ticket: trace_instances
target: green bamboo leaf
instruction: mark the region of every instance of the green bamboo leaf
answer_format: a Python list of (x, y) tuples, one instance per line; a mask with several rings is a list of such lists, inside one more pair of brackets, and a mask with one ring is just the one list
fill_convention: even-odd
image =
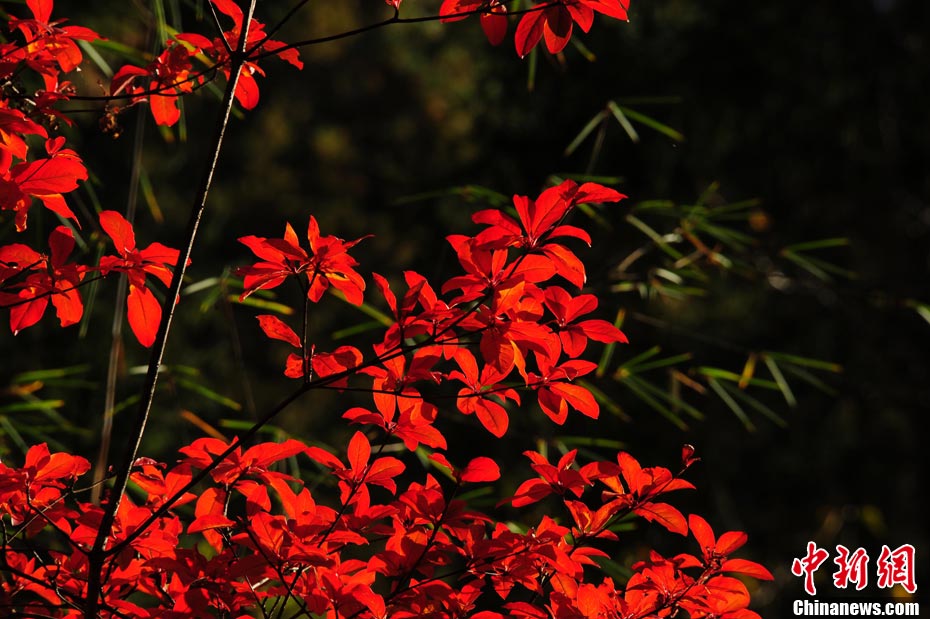
[(616, 582), (627, 582), (632, 575), (632, 570), (628, 567), (621, 564), (607, 557), (596, 557), (593, 558), (605, 575), (611, 578)]
[(607, 105), (609, 110), (627, 134), (633, 143), (638, 143), (640, 140), (639, 135), (622, 110), (614, 101), (609, 101)]
[(762, 357), (770, 373), (773, 377), (789, 406), (794, 407), (797, 405), (797, 401), (788, 383), (773, 357), (764, 353)]
[(622, 409), (621, 407), (602, 391), (589, 382), (582, 379), (577, 381), (579, 385), (584, 387), (589, 390), (597, 402), (612, 414), (627, 421), (631, 420)]
[(765, 351), (764, 354), (771, 358), (781, 362), (804, 367), (826, 371), (834, 373), (839, 373), (843, 371), (843, 367), (839, 364), (832, 362), (785, 353), (781, 352)]
[(756, 238), (728, 227), (720, 226), (703, 221), (698, 221), (694, 223), (696, 228), (702, 230), (723, 243), (740, 251), (744, 250), (748, 246), (756, 245)]
[(807, 383), (826, 394), (835, 397), (839, 394), (837, 391), (818, 378), (810, 372), (800, 367), (783, 363), (781, 367), (786, 373), (790, 374)]
[(77, 42), (83, 54), (87, 56), (100, 72), (108, 78), (112, 78), (114, 72), (112, 68), (102, 56), (91, 42), (84, 40), (78, 40)]
[(56, 379), (74, 376), (88, 371), (89, 366), (85, 364), (70, 366), (60, 368), (29, 371), (17, 374), (12, 378), (11, 383), (16, 384), (30, 383), (35, 381), (46, 382)]
[(907, 306), (915, 310), (920, 317), (924, 319), (928, 323), (930, 323), (930, 305), (911, 299), (910, 299), (905, 302)]
[(579, 446), (594, 447), (612, 450), (621, 450), (627, 448), (624, 442), (618, 440), (599, 437), (587, 436), (561, 436), (557, 438), (568, 447)]
[(150, 177), (146, 168), (142, 167), (140, 170), (139, 182), (139, 186), (148, 209), (154, 220), (160, 223), (164, 222), (164, 216), (157, 199)]
[(649, 362), (637, 363), (635, 366), (626, 368), (632, 373), (642, 373), (650, 370), (677, 365), (690, 360), (693, 358), (693, 353), (683, 353)]
[[(376, 308), (367, 302), (363, 301), (362, 305), (354, 306), (363, 313), (374, 319), (383, 326), (389, 327), (394, 324), (394, 319)], [(334, 296), (348, 303), (344, 294), (340, 291), (330, 287), (330, 290)]]
[(534, 92), (535, 88), (538, 60), (538, 46), (529, 53), (527, 77), (527, 92)]
[(696, 206), (700, 206), (702, 207), (707, 205), (711, 198), (719, 193), (720, 184), (719, 181), (712, 181), (704, 190), (697, 199)]
[(658, 346), (654, 346), (626, 361), (617, 369), (617, 378), (623, 378), (619, 375), (622, 370), (627, 372), (639, 364), (653, 357), (661, 352), (661, 348)]
[(730, 393), (731, 396), (768, 418), (780, 427), (787, 427), (787, 423), (782, 416), (778, 415), (777, 413), (757, 399), (751, 396), (744, 391), (728, 383), (724, 382), (719, 384)]
[(333, 340), (341, 340), (358, 334), (377, 329), (382, 328), (383, 324), (379, 321), (367, 321), (339, 330), (334, 331), (330, 334)]
[(440, 198), (453, 197), (459, 197), (469, 202), (485, 202), (493, 206), (503, 206), (510, 203), (511, 199), (507, 196), (491, 189), (477, 185), (464, 185), (433, 191), (419, 193), (401, 197), (392, 201), (391, 205), (402, 205)]
[(645, 200), (634, 204), (631, 210), (635, 212), (641, 211), (658, 212), (666, 214), (671, 214), (678, 218), (679, 214), (678, 207), (673, 201), (667, 200), (657, 200)]
[(5, 415), (0, 415), (0, 425), (6, 434), (20, 450), (25, 455), (29, 448), (26, 442), (16, 428)]
[(680, 285), (684, 283), (684, 280), (679, 274), (664, 268), (657, 268), (653, 271), (656, 276), (667, 280), (675, 284)]
[(674, 425), (681, 430), (687, 430), (688, 426), (681, 418), (651, 395), (638, 384), (642, 380), (632, 376), (630, 376), (619, 382), (629, 389), (642, 401), (651, 408), (659, 413)]
[(755, 432), (755, 427), (741, 407), (718, 381), (711, 377), (707, 378), (708, 383), (714, 391), (743, 424), (746, 430), (751, 432)]
[(684, 135), (676, 130), (653, 118), (627, 107), (618, 105), (618, 108), (627, 118), (640, 123), (668, 137), (677, 142), (681, 142), (685, 141)]
[[(724, 369), (705, 366), (697, 367), (697, 372), (709, 378), (717, 379), (735, 383), (739, 383), (741, 379), (741, 375)], [(748, 380), (748, 384), (755, 386), (773, 390), (780, 390), (777, 382), (756, 378), (752, 378)]]
[(178, 385), (203, 397), (216, 403), (236, 411), (242, 411), (242, 406), (238, 402), (211, 389), (197, 382), (181, 376), (176, 376), (175, 381)]
[[(615, 342), (610, 342), (604, 346), (599, 361), (595, 374), (599, 378), (604, 376), (608, 366), (613, 356), (617, 343)], [(621, 329), (625, 318), (625, 311), (622, 309), (618, 310), (613, 324), (616, 328)]]
[[(250, 430), (254, 425), (254, 421), (224, 418), (224, 419), (219, 420), (218, 425), (223, 428), (240, 431)], [(279, 427), (271, 425), (264, 425), (258, 431), (259, 433), (269, 435), (276, 436), (285, 431)]]
[(675, 249), (669, 244), (669, 240), (676, 237), (676, 235), (661, 235), (641, 220), (629, 213), (624, 219), (633, 225), (649, 238), (663, 251), (674, 259), (677, 260), (683, 257), (683, 254)]
[(850, 242), (848, 238), (827, 238), (829, 239), (824, 239), (794, 244), (787, 246), (783, 249), (795, 252), (801, 252), (827, 248), (848, 246)]
[(112, 53), (121, 57), (129, 63), (139, 65), (145, 65), (152, 61), (152, 55), (139, 50), (132, 46), (127, 45), (111, 39), (98, 39), (90, 43), (94, 48), (106, 52)]
[(231, 294), (226, 297), (232, 303), (248, 306), (289, 316), (294, 314), (294, 309), (287, 305), (276, 302), (264, 300), (253, 295), (241, 300), (239, 299), (239, 295)]
[(587, 173), (561, 173), (550, 175), (546, 182), (554, 187), (565, 180), (570, 179), (580, 183), (590, 182), (607, 185), (616, 185), (624, 182), (625, 178), (621, 176), (600, 175)]
[(638, 386), (651, 394), (655, 397), (664, 401), (671, 407), (672, 412), (677, 413), (679, 408), (687, 413), (693, 418), (697, 420), (703, 420), (706, 416), (700, 411), (680, 398), (659, 387), (654, 384), (639, 377), (630, 377), (636, 381)]
[(4, 405), (0, 405), (0, 414), (39, 411), (44, 411), (53, 410), (58, 408), (62, 408), (65, 404), (65, 400), (37, 400), (35, 401), (13, 402)]
[(562, 156), (570, 156), (577, 148), (597, 127), (601, 125), (606, 116), (604, 111), (601, 111), (592, 118), (581, 130), (565, 149)]
[(589, 62), (594, 62), (597, 60), (596, 55), (592, 52), (584, 45), (579, 37), (572, 37), (570, 41), (576, 50)]
[(182, 289), (182, 296), (187, 296), (195, 294), (204, 290), (208, 290), (212, 288), (219, 287), (222, 281), (220, 277), (210, 277), (191, 284)]

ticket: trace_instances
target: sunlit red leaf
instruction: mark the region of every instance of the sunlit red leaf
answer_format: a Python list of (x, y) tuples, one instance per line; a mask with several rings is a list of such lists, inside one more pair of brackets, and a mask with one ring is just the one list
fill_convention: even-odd
[(470, 461), (469, 464), (460, 472), (461, 481), (473, 483), (497, 481), (501, 475), (499, 467), (492, 459), (485, 457), (479, 457)]
[(663, 526), (670, 531), (685, 536), (688, 532), (688, 524), (681, 512), (670, 505), (663, 503), (646, 502), (633, 512), (649, 521), (655, 522)]
[(277, 317), (272, 315), (260, 315), (255, 318), (257, 318), (261, 328), (269, 338), (276, 339), (286, 342), (297, 348), (301, 347), (300, 339), (292, 329)]
[(741, 574), (762, 580), (773, 580), (774, 577), (770, 571), (759, 563), (743, 559), (728, 559), (721, 564), (721, 571), (725, 572)]
[(522, 58), (526, 56), (538, 43), (542, 37), (545, 29), (546, 16), (544, 11), (537, 10), (525, 14), (521, 19), (517, 27), (515, 34), (515, 45), (517, 54)]
[(100, 213), (99, 218), (100, 225), (110, 237), (116, 247), (118, 252), (123, 253), (135, 250), (136, 246), (136, 242), (132, 225), (117, 211), (108, 210)]
[(26, 3), (33, 14), (36, 20), (42, 23), (48, 23), (53, 8), (54, 0), (27, 0)]
[(138, 287), (130, 284), (127, 302), (127, 317), (133, 333), (142, 346), (149, 347), (154, 343), (162, 315), (162, 309), (154, 294), (146, 287)]

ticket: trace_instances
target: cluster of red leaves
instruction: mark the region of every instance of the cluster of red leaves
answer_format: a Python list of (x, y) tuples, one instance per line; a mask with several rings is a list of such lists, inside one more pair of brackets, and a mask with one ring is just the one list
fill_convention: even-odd
[[(289, 354), (285, 375), (314, 381), (314, 385), (344, 386), (347, 376), (370, 377), (375, 409), (353, 408), (345, 416), (356, 423), (374, 423), (403, 439), (411, 449), (421, 442), (432, 447), (443, 447), (441, 437), (431, 428), (437, 409), (422, 399), (417, 384), (460, 383), (455, 401), (461, 414), (474, 415), (487, 430), (500, 438), (509, 426), (507, 402), (521, 403), (514, 385), (536, 392), (541, 410), (558, 424), (564, 423), (571, 408), (596, 419), (600, 408), (590, 392), (573, 381), (595, 370), (596, 364), (579, 359), (590, 339), (606, 343), (627, 341), (622, 332), (604, 319), (581, 319), (597, 308), (597, 299), (588, 293), (575, 297), (552, 281), (559, 277), (579, 288), (585, 284), (584, 265), (562, 240), (571, 238), (591, 243), (585, 230), (562, 223), (576, 205), (587, 202), (614, 202), (624, 198), (619, 192), (591, 183), (580, 186), (569, 180), (544, 191), (535, 201), (523, 196), (514, 196), (516, 219), (498, 210), (479, 211), (472, 219), (486, 227), (474, 237), (455, 235), (448, 237), (464, 273), (448, 280), (441, 288), (442, 299), (421, 274), (405, 273), (406, 291), (400, 303), (385, 277), (375, 274), (375, 281), (395, 320), (374, 347), (373, 359), (363, 362), (363, 352), (349, 345), (324, 353), (273, 315), (258, 316), (261, 327), (269, 338), (284, 341), (301, 352)], [(288, 224), (283, 238), (272, 239), (250, 236), (240, 239), (261, 261), (238, 271), (244, 277), (245, 297), (260, 289), (278, 286), (294, 277), (306, 291), (309, 301), (318, 302), (328, 287), (339, 290), (350, 303), (361, 304), (365, 285), (347, 251), (358, 242), (320, 234), (316, 220), (311, 217), (308, 232), (310, 252), (302, 248), (292, 227)]]
[[(549, 52), (554, 54), (562, 51), (571, 39), (574, 23), (586, 34), (593, 24), (595, 12), (623, 21), (627, 20), (629, 0), (534, 0), (534, 4), (523, 11), (515, 31), (514, 40), (517, 53), (522, 59), (542, 40)], [(446, 22), (458, 21), (472, 15), (478, 15), (482, 29), (491, 44), (498, 45), (506, 38), (508, 26), (507, 8), (504, 0), (444, 0), (440, 8), (441, 21)]]
[[(531, 500), (559, 494), (564, 517), (543, 516), (526, 530), (517, 530), (469, 508), (456, 494), (466, 485), (492, 483), (501, 477), (495, 462), (479, 457), (458, 470), (439, 452), (430, 457), (439, 468), (450, 473), (451, 483), (441, 484), (431, 473), (411, 481), (401, 460), (380, 454), (359, 431), (349, 442), (345, 462), (329, 451), (292, 440), (233, 449), (218, 439), (201, 439), (182, 449), (180, 459), (171, 467), (142, 457), (133, 468), (135, 498), (122, 501), (107, 551), (101, 617), (173, 618), (244, 617), (261, 606), (267, 612), (288, 600), (308, 616), (363, 619), (389, 617), (572, 618), (669, 616), (678, 608), (697, 618), (751, 619), (748, 589), (733, 573), (769, 580), (769, 571), (754, 562), (728, 557), (747, 540), (743, 532), (726, 532), (717, 539), (707, 522), (693, 514), (687, 519), (667, 505), (668, 518), (656, 521), (678, 534), (693, 533), (700, 551), (666, 559), (655, 553), (633, 567), (633, 575), (624, 586), (605, 576), (595, 583), (598, 557), (605, 557), (618, 536), (610, 528), (628, 514), (648, 515), (660, 494), (692, 486), (661, 467), (643, 468), (627, 453), (617, 454), (616, 462), (596, 461), (574, 468), (575, 452), (569, 452), (553, 467), (540, 453), (528, 452), (539, 478), (526, 481), (520, 488), (547, 486)], [(102, 507), (76, 500), (75, 481), (90, 468), (86, 459), (60, 453), (51, 454), (44, 444), (31, 448), (22, 467), (0, 466), (0, 518), (9, 519), (3, 530), (0, 607), (58, 617), (82, 617), (79, 607), (86, 588), (87, 557), (102, 516)], [(274, 469), (276, 462), (302, 455), (318, 463), (338, 481), (338, 497), (328, 506), (301, 479)], [(39, 554), (27, 542), (57, 532), (56, 545)], [(511, 502), (526, 504), (525, 493), (518, 492)], [(193, 479), (202, 470), (209, 474), (199, 485)], [(380, 487), (377, 501), (369, 487)]]
[(88, 272), (97, 271), (104, 276), (111, 272), (126, 272), (129, 282), (129, 294), (127, 300), (127, 315), (132, 332), (143, 346), (152, 346), (162, 315), (161, 305), (146, 283), (146, 275), (153, 275), (167, 286), (171, 278), (170, 267), (176, 264), (180, 253), (159, 243), (153, 243), (144, 249), (137, 249), (133, 228), (123, 216), (114, 211), (102, 211), (99, 216), (100, 226), (113, 241), (118, 255), (103, 255), (97, 267), (67, 262), (75, 245), (74, 232), (65, 226), (55, 227), (48, 239), (50, 255), (42, 254), (21, 243), (0, 246), (0, 305), (10, 309), (10, 328), (14, 334), (37, 323), (43, 316), (49, 303), (55, 307), (61, 327), (72, 325), (81, 320), (84, 306), (78, 289)]
[[(179, 33), (166, 43), (166, 49), (146, 67), (127, 65), (117, 71), (111, 82), (111, 92), (115, 95), (131, 95), (132, 104), (147, 101), (156, 124), (172, 126), (180, 119), (178, 97), (202, 85), (217, 71), (223, 73), (226, 78), (230, 78), (231, 51), (236, 50), (239, 43), (243, 21), (243, 11), (231, 0), (210, 0), (214, 7), (234, 22), (232, 28), (213, 40), (196, 33)], [(249, 58), (273, 54), (299, 69), (303, 67), (297, 50), (266, 36), (263, 23), (252, 19), (245, 44)], [(245, 109), (253, 109), (259, 101), (259, 88), (254, 76), (265, 74), (255, 61), (247, 60), (241, 68), (235, 92), (236, 101)], [(200, 69), (195, 69), (195, 62), (201, 59)]]
[[(35, 199), (39, 200), (45, 207), (64, 218), (78, 221), (61, 195), (77, 189), (77, 183), (89, 177), (80, 157), (73, 151), (64, 147), (64, 137), (51, 138), (41, 121), (48, 118), (68, 119), (51, 106), (67, 97), (72, 90), (70, 82), (59, 79), (61, 75), (73, 71), (83, 59), (77, 40), (92, 41), (100, 37), (90, 29), (62, 24), (64, 20), (51, 21), (52, 0), (26, 0), (33, 18), (9, 20), (9, 28), (17, 35), (10, 41), (0, 42), (0, 82), (4, 83), (0, 96), (0, 211), (13, 211), (17, 231), (26, 230), (28, 212)], [(34, 94), (19, 92), (14, 84), (26, 72), (34, 74), (42, 81), (43, 88)], [(45, 140), (43, 156), (32, 153), (25, 136), (39, 136)]]
[[(347, 422), (362, 426), (341, 450), (291, 441), (244, 446), (206, 437), (184, 447), (173, 465), (140, 457), (132, 467), (130, 495), (122, 497), (105, 545), (95, 550), (109, 504), (87, 503), (78, 482), (90, 467), (86, 459), (35, 445), (19, 468), (0, 462), (0, 614), (83, 618), (92, 566), (103, 558), (99, 618), (231, 618), (288, 613), (342, 619), (436, 617), (589, 619), (667, 617), (684, 610), (691, 618), (753, 619), (747, 587), (731, 574), (767, 579), (772, 576), (759, 564), (729, 556), (747, 540), (741, 531), (716, 536), (706, 521), (659, 500), (667, 493), (693, 486), (663, 467), (643, 467), (629, 454), (581, 463), (577, 452), (564, 453), (554, 465), (543, 453), (526, 452), (535, 474), (495, 507), (508, 515), (545, 500), (550, 515), (525, 517), (532, 523), (518, 527), (471, 508), (458, 494), (465, 487), (498, 483), (501, 469), (490, 457), (475, 457), (460, 467), (449, 461), (443, 416), (452, 409), (472, 418), (497, 438), (505, 435), (513, 413), (533, 395), (539, 410), (560, 425), (572, 410), (597, 418), (599, 404), (581, 380), (597, 367), (582, 357), (591, 342), (618, 343), (627, 339), (611, 322), (589, 316), (598, 309), (596, 296), (584, 293), (585, 267), (570, 245), (592, 242), (586, 231), (566, 223), (577, 204), (618, 202), (624, 196), (600, 185), (567, 181), (532, 198), (515, 195), (512, 212), (489, 209), (473, 214), (478, 233), (447, 237), (462, 270), (436, 289), (419, 273), (405, 272), (402, 285), (375, 273), (372, 277), (393, 321), (368, 347), (342, 346), (326, 351), (304, 327), (300, 335), (276, 316), (258, 316), (263, 333), (292, 347), (283, 373), (303, 381), (302, 391), (327, 387), (371, 392), (371, 403), (344, 412)], [(168, 285), (180, 253), (157, 242), (139, 249), (131, 223), (113, 210), (99, 213), (99, 228), (116, 246), (94, 266), (70, 262), (80, 224), (63, 197), (88, 176), (81, 159), (43, 124), (49, 115), (68, 120), (51, 106), (68, 98), (71, 86), (61, 78), (82, 61), (77, 41), (99, 38), (93, 31), (51, 20), (53, 0), (26, 0), (33, 18), (11, 21), (17, 40), (0, 44), (0, 79), (32, 72), (45, 87), (23, 98), (5, 88), (0, 98), (0, 210), (11, 211), (17, 230), (25, 230), (28, 209), (36, 198), (70, 225), (52, 228), (47, 255), (20, 242), (0, 246), (0, 305), (9, 309), (13, 333), (38, 323), (51, 303), (63, 327), (77, 323), (84, 313), (79, 288), (90, 279), (118, 271), (128, 277), (128, 324), (143, 346), (153, 343), (163, 313), (148, 276)], [(349, 252), (359, 242), (323, 235), (311, 216), (304, 247), (290, 224), (281, 239), (246, 236), (240, 240), (259, 260), (240, 269), (246, 296), (294, 279), (312, 304), (333, 290), (355, 305), (363, 303), (366, 284)], [(176, 99), (233, 66), (244, 14), (232, 0), (210, 0), (234, 25), (218, 39), (179, 33), (147, 68), (123, 67), (114, 78), (111, 92), (148, 102), (157, 123), (171, 125), (180, 117)], [(568, 0), (535, 4), (521, 15), (515, 43), (522, 56), (543, 39), (552, 53), (565, 48), (575, 24), (587, 32), (597, 11), (622, 20), (627, 14), (624, 0)], [(634, 515), (697, 540), (700, 551), (665, 559), (653, 551), (623, 584), (601, 575), (598, 560), (610, 556), (618, 522)], [(300, 67), (296, 50), (266, 37), (262, 24), (252, 20), (235, 97), (244, 108), (258, 101), (257, 58), (274, 55)], [(508, 28), (504, 1), (445, 1), (444, 21), (478, 13), (490, 40), (500, 43)], [(301, 457), (319, 469), (311, 480), (281, 471), (278, 463)], [(443, 483), (428, 470), (416, 471), (414, 451), (429, 453), (428, 466), (449, 478)], [(682, 472), (695, 460), (691, 449), (684, 450)], [(44, 155), (30, 150), (29, 142), (44, 141)]]

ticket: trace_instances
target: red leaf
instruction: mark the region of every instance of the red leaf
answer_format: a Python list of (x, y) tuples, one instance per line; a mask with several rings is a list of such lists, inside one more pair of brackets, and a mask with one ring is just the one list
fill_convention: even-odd
[(15, 166), (13, 170), (14, 179), (19, 183), (20, 190), (31, 195), (45, 195), (66, 193), (77, 188), (79, 180), (87, 180), (88, 172), (78, 157), (69, 155), (56, 155), (51, 158), (41, 159)]
[(580, 204), (598, 202), (616, 202), (625, 199), (627, 196), (613, 189), (594, 183), (584, 183), (579, 187), (577, 192), (574, 197), (574, 204)]
[(177, 123), (180, 118), (181, 113), (177, 103), (177, 96), (154, 94), (149, 96), (149, 103), (151, 112), (156, 124), (169, 127)]
[(371, 453), (370, 444), (366, 436), (361, 432), (356, 432), (350, 441), (347, 454), (349, 466), (357, 477), (367, 467)]
[(495, 436), (499, 438), (503, 436), (507, 430), (509, 422), (509, 418), (505, 409), (500, 405), (494, 402), (481, 398), (479, 398), (475, 406), (475, 414), (484, 427)]
[(267, 442), (256, 445), (246, 450), (242, 457), (243, 462), (248, 462), (253, 459), (252, 467), (256, 467), (265, 468), (276, 462), (296, 455), (305, 452), (306, 446), (300, 441), (293, 439), (289, 439), (281, 443)]
[(539, 478), (524, 481), (517, 489), (511, 502), (514, 507), (520, 507), (534, 503), (553, 493), (553, 489), (550, 484)]
[(498, 2), (494, 1), (491, 5), (490, 12), (482, 13), (479, 18), (480, 24), (489, 43), (495, 46), (501, 44), (506, 36), (508, 27), (508, 19), (506, 15), (506, 7)]
[(255, 108), (259, 101), (259, 88), (248, 66), (244, 66), (240, 73), (235, 92), (235, 97), (242, 107), (248, 110)]
[(199, 532), (220, 528), (225, 528), (235, 525), (234, 521), (220, 514), (207, 514), (196, 518), (188, 527), (188, 534), (193, 534)]
[(571, 38), (572, 30), (572, 21), (571, 16), (566, 8), (561, 5), (557, 5), (551, 8), (545, 10), (546, 18), (544, 32), (544, 36), (547, 48), (549, 52), (554, 54), (563, 50)]
[(80, 321), (83, 315), (83, 303), (76, 289), (70, 289), (63, 292), (57, 292), (51, 296), (51, 301), (56, 310), (56, 314), (62, 327), (66, 327), (75, 324)]
[(443, 23), (447, 23), (461, 20), (467, 17), (484, 3), (484, 0), (444, 0), (439, 10), (440, 20)]
[(154, 343), (158, 328), (161, 321), (162, 311), (160, 304), (151, 291), (145, 287), (138, 287), (130, 284), (130, 291), (127, 299), (128, 319), (131, 328), (138, 341), (145, 347), (149, 347)]
[(746, 533), (739, 531), (730, 531), (724, 533), (720, 536), (714, 549), (717, 554), (722, 555), (728, 555), (744, 545), (748, 540)]
[(688, 518), (689, 526), (692, 534), (704, 552), (713, 552), (716, 545), (716, 539), (712, 529), (705, 519), (700, 516), (692, 513)]
[(237, 26), (241, 26), (243, 15), (242, 10), (231, 0), (210, 0), (212, 3), (219, 11), (233, 19)]
[(599, 407), (595, 399), (588, 389), (578, 385), (563, 383), (554, 383), (549, 385), (549, 390), (558, 397), (562, 398), (566, 403), (586, 416), (595, 419), (599, 417)]
[(680, 511), (670, 505), (663, 503), (659, 503), (648, 502), (633, 511), (648, 521), (656, 522), (672, 532), (682, 535), (687, 535), (688, 531), (688, 526), (686, 520)]
[(682, 465), (685, 467), (689, 467), (695, 462), (700, 460), (700, 458), (695, 457), (695, 447), (689, 444), (684, 444), (681, 451)]
[(490, 482), (495, 481), (500, 478), (501, 474), (498, 466), (492, 459), (485, 457), (477, 457), (470, 462), (460, 473), (461, 481), (467, 483)]
[(59, 194), (49, 194), (47, 195), (41, 195), (37, 196), (46, 208), (66, 219), (74, 221), (78, 228), (82, 228), (76, 216), (67, 205), (63, 196)]
[(546, 16), (544, 11), (533, 11), (524, 15), (517, 27), (515, 34), (515, 45), (517, 53), (521, 58), (525, 57), (538, 43), (543, 36), (546, 20)]
[(588, 338), (604, 343), (618, 342), (621, 343), (628, 343), (628, 339), (624, 333), (612, 324), (604, 320), (593, 319), (583, 321), (577, 324)]
[(53, 7), (53, 0), (28, 0), (25, 2), (35, 17), (36, 20), (44, 24), (48, 24)]
[(773, 580), (774, 578), (770, 571), (758, 563), (742, 559), (730, 559), (723, 562), (721, 566), (721, 571), (726, 572), (744, 574), (762, 580)]
[(278, 318), (272, 315), (259, 315), (257, 318), (263, 331), (269, 338), (276, 339), (286, 342), (297, 348), (301, 348), (301, 342), (297, 335), (291, 328)]
[[(49, 300), (48, 296), (42, 296), (25, 303), (10, 308), (10, 325), (11, 331), (15, 336), (22, 330), (36, 324), (43, 316), (47, 307)], [(22, 297), (25, 291), (19, 295)]]
[(108, 210), (100, 213), (99, 217), (100, 225), (113, 241), (119, 253), (122, 255), (136, 249), (136, 243), (132, 226), (119, 212)]
[(578, 0), (583, 4), (601, 13), (622, 21), (628, 20), (628, 11), (629, 0)]

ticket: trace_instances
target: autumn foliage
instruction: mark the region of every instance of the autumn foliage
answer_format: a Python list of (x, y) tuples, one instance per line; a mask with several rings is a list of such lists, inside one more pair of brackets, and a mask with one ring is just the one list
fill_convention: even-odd
[[(320, 616), (345, 619), (393, 617), (643, 618), (687, 613), (690, 618), (752, 618), (745, 578), (772, 578), (762, 565), (730, 556), (747, 541), (744, 532), (715, 533), (703, 517), (681, 514), (666, 495), (694, 487), (681, 476), (697, 459), (687, 446), (676, 469), (645, 467), (625, 451), (598, 460), (571, 450), (553, 461), (547, 453), (528, 450), (525, 480), (510, 492), (501, 486), (499, 464), (478, 454), (454, 463), (447, 451), (448, 417), (465, 415), (495, 438), (506, 437), (512, 416), (536, 408), (558, 425), (574, 414), (597, 419), (600, 404), (584, 381), (598, 366), (583, 357), (594, 345), (626, 343), (626, 336), (610, 322), (595, 317), (599, 299), (587, 292), (583, 250), (593, 239), (571, 219), (579, 204), (620, 202), (625, 196), (612, 188), (567, 180), (534, 196), (514, 196), (512, 208), (473, 213), (474, 231), (446, 237), (461, 270), (439, 283), (410, 270), (398, 276), (368, 272), (351, 254), (358, 242), (322, 232), (316, 218), (285, 224), (281, 238), (246, 236), (237, 275), (243, 277), (243, 297), (284, 285), (299, 286), (307, 303), (370, 303), (386, 308), (391, 323), (365, 342), (334, 347), (300, 323), (258, 314), (256, 327), (287, 355), (280, 373), (293, 381), (292, 392), (244, 437), (229, 442), (208, 436), (179, 447), (176, 460), (162, 463), (133, 453), (123, 473), (132, 492), (116, 484), (99, 504), (89, 500), (89, 460), (38, 444), (28, 449), (21, 463), (0, 462), (0, 611), (36, 617), (191, 617)], [(82, 222), (67, 205), (67, 197), (88, 175), (80, 157), (53, 134), (48, 117), (69, 121), (55, 106), (75, 94), (66, 77), (83, 61), (77, 40), (94, 41), (99, 35), (52, 16), (52, 0), (27, 0), (28, 15), (9, 23), (14, 36), (0, 46), (0, 78), (31, 72), (42, 84), (27, 105), (8, 90), (0, 99), (0, 206), (11, 225), (23, 232), (36, 201), (60, 218), (43, 248), (17, 242), (0, 246), (0, 304), (7, 309), (14, 334), (38, 323), (51, 303), (63, 328), (78, 323), (84, 310), (80, 291), (90, 281), (127, 277), (127, 322), (141, 346), (160, 346), (169, 332), (160, 287), (171, 288), (184, 254), (137, 232), (122, 214), (107, 209)], [(299, 68), (298, 48), (270, 38), (257, 20), (244, 32), (245, 11), (231, 0), (211, 0), (226, 29), (222, 37), (177, 33), (148, 66), (123, 66), (113, 77), (106, 115), (145, 103), (158, 124), (172, 125), (180, 116), (177, 100), (222, 75), (230, 82), (231, 96), (246, 110), (257, 106), (259, 62), (273, 55)], [(299, 442), (254, 443), (255, 430), (291, 401), (318, 389), (367, 392), (366, 403), (340, 413), (355, 430), (342, 450)], [(515, 48), (522, 57), (541, 40), (553, 54), (565, 48), (575, 26), (587, 32), (596, 14), (626, 20), (625, 1), (580, 0), (532, 4), (516, 16)], [(616, 555), (618, 525), (635, 516), (690, 540), (690, 551), (667, 558), (651, 550), (623, 583), (603, 575), (598, 560)], [(505, 2), (444, 1), (436, 18), (450, 22), (476, 14), (492, 43), (502, 41), (510, 21)], [(99, 228), (112, 244), (96, 262), (79, 262), (73, 229)], [(499, 500), (495, 508), (480, 512), (461, 497), (477, 486), (490, 486)], [(312, 485), (279, 465), (293, 459), (327, 481)], [(400, 2), (389, 2), (398, 22)]]

